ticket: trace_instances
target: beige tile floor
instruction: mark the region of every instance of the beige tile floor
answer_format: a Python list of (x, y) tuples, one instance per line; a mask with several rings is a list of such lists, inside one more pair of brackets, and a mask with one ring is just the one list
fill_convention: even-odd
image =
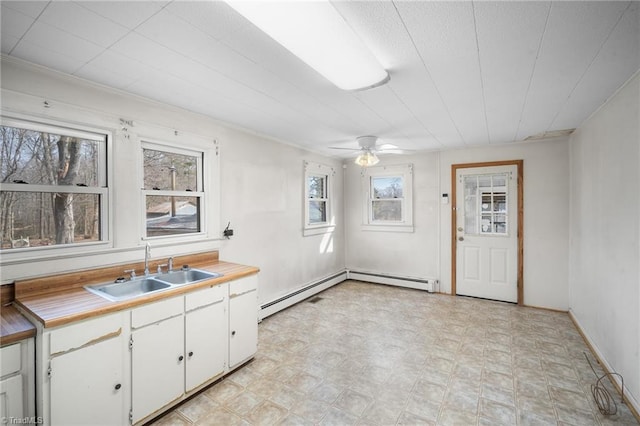
[(156, 421), (154, 425), (312, 425), (611, 425), (635, 425), (639, 424), (617, 397), (618, 415), (601, 416), (591, 397), (590, 388), (596, 377), (583, 357), (588, 348), (567, 314), (461, 297), (431, 294), (415, 290), (350, 281), (346, 281), (319, 294), (322, 299), (314, 303), (305, 301), (265, 319), (259, 326), (259, 346), (255, 360)]

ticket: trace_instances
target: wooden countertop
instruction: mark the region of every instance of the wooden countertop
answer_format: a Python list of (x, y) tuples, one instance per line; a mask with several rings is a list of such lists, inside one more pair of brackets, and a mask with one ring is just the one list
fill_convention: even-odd
[(83, 285), (103, 281), (96, 281), (94, 276), (91, 283), (80, 279), (91, 274), (86, 272), (79, 277), (69, 274), (68, 280), (76, 282), (66, 287), (57, 284), (45, 285), (39, 284), (42, 290), (28, 291), (38, 287), (38, 283), (28, 282), (16, 282), (16, 299), (14, 303), (40, 323), (46, 328), (64, 325), (76, 321), (131, 308), (147, 303), (190, 292), (198, 289), (218, 285), (236, 279), (258, 273), (259, 269), (255, 267), (219, 261), (216, 255), (215, 259), (200, 263), (193, 262), (188, 264), (195, 268), (223, 274), (223, 276), (204, 281), (175, 288), (161, 292), (124, 301), (113, 302), (92, 293), (83, 288)]
[(4, 346), (28, 338), (35, 336), (36, 332), (35, 326), (30, 322), (12, 305), (1, 306), (0, 319), (0, 346)]

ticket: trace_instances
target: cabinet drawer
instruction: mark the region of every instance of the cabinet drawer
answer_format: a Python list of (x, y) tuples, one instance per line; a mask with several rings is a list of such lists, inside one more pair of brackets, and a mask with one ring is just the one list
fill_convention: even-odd
[(187, 312), (198, 308), (216, 303), (223, 302), (227, 296), (228, 288), (227, 284), (225, 283), (186, 294), (185, 299), (185, 309)]
[(132, 328), (138, 328), (169, 318), (182, 314), (184, 309), (184, 300), (182, 296), (157, 302), (132, 310), (131, 315), (131, 324)]
[(0, 350), (0, 366), (1, 376), (3, 377), (20, 371), (21, 367), (21, 343), (16, 343), (9, 346), (2, 347)]
[(119, 313), (103, 316), (53, 330), (49, 334), (50, 342), (50, 355), (55, 355), (72, 349), (76, 349), (84, 346), (122, 333), (123, 319), (123, 315)]
[(253, 275), (229, 282), (229, 294), (230, 299), (253, 290), (257, 289), (258, 280), (257, 275)]

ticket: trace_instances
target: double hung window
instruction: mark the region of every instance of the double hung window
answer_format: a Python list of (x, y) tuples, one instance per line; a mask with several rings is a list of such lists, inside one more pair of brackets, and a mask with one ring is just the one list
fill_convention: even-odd
[(143, 185), (145, 229), (145, 238), (160, 237), (188, 234), (195, 234), (203, 232), (204, 189), (203, 184), (203, 152), (145, 143), (143, 143), (143, 165), (144, 181)]
[(331, 187), (334, 173), (333, 168), (325, 165), (309, 162), (305, 162), (305, 202), (304, 235), (312, 235), (326, 232), (334, 225), (331, 213), (332, 203), (332, 191)]
[(108, 240), (108, 217), (107, 152), (108, 134), (88, 130), (3, 118), (0, 132), (0, 231), (2, 251), (56, 247), (99, 242)]
[(409, 232), (413, 231), (412, 210), (412, 165), (401, 165), (399, 166), (386, 166), (365, 168), (363, 172), (363, 194), (365, 194), (365, 202), (363, 216), (363, 229), (385, 231)]

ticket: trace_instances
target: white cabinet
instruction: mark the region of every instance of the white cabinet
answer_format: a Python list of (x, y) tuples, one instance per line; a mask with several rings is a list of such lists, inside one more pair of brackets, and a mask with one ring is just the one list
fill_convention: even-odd
[(128, 383), (126, 371), (126, 340), (122, 314), (113, 314), (44, 332), (44, 340), (48, 359), (46, 371), (44, 412), (40, 413), (46, 423), (53, 425), (66, 425), (123, 424), (128, 422)]
[(228, 284), (221, 284), (176, 298), (153, 303), (131, 311), (132, 375), (132, 417), (133, 423), (145, 420), (152, 414), (182, 397), (191, 391), (225, 373), (228, 328), (227, 311)]
[(257, 275), (253, 275), (230, 282), (229, 287), (229, 364), (230, 368), (236, 367), (254, 356), (257, 351), (257, 344), (258, 324), (257, 315), (258, 311), (257, 288)]
[(228, 331), (227, 308), (227, 284), (191, 293), (185, 296), (185, 329), (186, 337), (185, 341), (186, 365), (186, 379), (185, 384), (187, 392), (195, 389), (212, 378), (224, 373), (226, 365), (227, 339)]
[(173, 401), (181, 397), (184, 391), (184, 339), (183, 298), (179, 297), (158, 302), (135, 309), (131, 311), (131, 320), (132, 332), (131, 336), (132, 384), (132, 417), (134, 423), (148, 416)]
[(0, 419), (8, 423), (13, 419), (18, 420), (34, 416), (35, 412), (34, 404), (33, 373), (34, 346), (32, 337), (0, 348)]

